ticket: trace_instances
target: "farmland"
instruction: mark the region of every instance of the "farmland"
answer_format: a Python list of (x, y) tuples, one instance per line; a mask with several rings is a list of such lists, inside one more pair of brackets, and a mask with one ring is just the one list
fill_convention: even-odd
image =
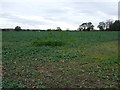
[(17, 32), (13, 31), (15, 32), (2, 32), (2, 63), (3, 67), (2, 69), (3, 79), (2, 83), (4, 88), (83, 88), (118, 88), (119, 83), (120, 81), (118, 77), (120, 76), (120, 73), (118, 73), (118, 67), (120, 63), (118, 61), (118, 31), (100, 31), (82, 32), (72, 31), (74, 32), (64, 31), (54, 31), (48, 32), (50, 31), (38, 32), (27, 32), (21, 31)]

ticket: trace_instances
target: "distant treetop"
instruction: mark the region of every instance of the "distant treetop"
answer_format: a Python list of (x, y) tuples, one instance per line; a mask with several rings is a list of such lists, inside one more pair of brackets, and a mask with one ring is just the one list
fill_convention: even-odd
[(21, 27), (20, 26), (16, 26), (15, 29), (15, 31), (20, 31), (21, 29)]

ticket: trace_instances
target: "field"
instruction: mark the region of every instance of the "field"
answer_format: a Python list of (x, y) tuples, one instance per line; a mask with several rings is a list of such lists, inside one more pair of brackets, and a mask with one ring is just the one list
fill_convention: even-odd
[(118, 32), (111, 31), (107, 31), (103, 32), (104, 31), (78, 32), (77, 31), (71, 32), (67, 31), (61, 32), (57, 31), (45, 32), (26, 32), (23, 31), (19, 32), (2, 32), (2, 62), (3, 66), (2, 70), (3, 78), (3, 87), (6, 88), (118, 88), (120, 80), (119, 78), (120, 74), (119, 72), (118, 74), (118, 67), (120, 64), (118, 60)]

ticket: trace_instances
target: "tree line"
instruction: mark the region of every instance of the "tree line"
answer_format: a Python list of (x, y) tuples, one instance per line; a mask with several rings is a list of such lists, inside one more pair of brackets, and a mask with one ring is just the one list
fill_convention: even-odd
[[(116, 20), (113, 22), (114, 21), (110, 19), (105, 22), (103, 21), (98, 23), (100, 24), (96, 27), (98, 27), (100, 31), (120, 31), (120, 20)], [(94, 24), (93, 26), (92, 22), (88, 22), (86, 23), (82, 23), (82, 24), (78, 26), (80, 27), (76, 30), (81, 31), (90, 31), (94, 30)]]
[[(114, 21), (110, 19), (105, 22), (103, 21), (98, 23), (100, 24), (97, 26), (99, 29), (99, 31), (120, 31), (120, 20), (116, 20)], [(25, 29), (21, 29), (21, 27), (19, 26), (17, 26), (13, 29), (0, 29), (3, 31), (61, 31), (63, 30), (59, 27), (56, 28), (58, 29), (54, 29), (40, 30), (41, 29), (35, 30)], [(82, 23), (82, 24), (78, 26), (80, 27), (76, 30), (74, 31), (95, 31), (94, 26), (92, 23), (93, 22), (85, 22), (87, 23)], [(66, 31), (70, 31), (68, 28)]]
[(100, 22), (98, 26), (99, 29), (103, 31), (105, 30), (108, 31), (120, 31), (120, 20), (115, 20), (113, 23), (113, 21), (109, 19), (110, 20), (108, 20), (105, 22)]

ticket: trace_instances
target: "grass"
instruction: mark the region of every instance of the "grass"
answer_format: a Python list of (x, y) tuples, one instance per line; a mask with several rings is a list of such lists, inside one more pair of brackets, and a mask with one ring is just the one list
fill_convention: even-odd
[(118, 32), (110, 32), (106, 31), (108, 32), (2, 32), (2, 50), (3, 80), (3, 87), (6, 88), (82, 88), (80, 87), (87, 88), (118, 88), (119, 83), (120, 79), (119, 78), (120, 74), (118, 72), (118, 67), (120, 63), (118, 60)]

